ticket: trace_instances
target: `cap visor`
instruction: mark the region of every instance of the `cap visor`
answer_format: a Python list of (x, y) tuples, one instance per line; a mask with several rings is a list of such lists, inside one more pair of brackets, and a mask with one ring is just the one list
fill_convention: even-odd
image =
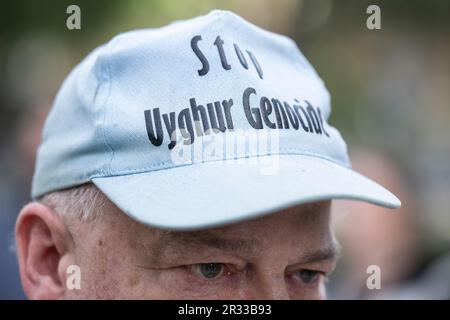
[(250, 163), (252, 158), (240, 159), (242, 163), (237, 160), (233, 163), (220, 161), (196, 164), (149, 172), (110, 177), (94, 178), (92, 182), (117, 206), (132, 218), (142, 223), (159, 228), (188, 230), (213, 227), (258, 217), (282, 209), (300, 204), (332, 199), (350, 199), (363, 201), (390, 208), (398, 208), (401, 204), (399, 199), (385, 188), (350, 169), (331, 161), (316, 157), (296, 155), (256, 157), (258, 163)]

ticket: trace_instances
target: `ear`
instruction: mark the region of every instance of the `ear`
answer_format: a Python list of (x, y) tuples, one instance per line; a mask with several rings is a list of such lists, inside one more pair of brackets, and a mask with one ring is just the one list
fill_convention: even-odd
[(54, 212), (51, 208), (39, 203), (30, 203), (23, 208), (19, 215), (16, 225), (16, 242), (19, 264), (21, 281), (26, 295), (31, 299), (62, 299), (66, 290), (66, 269), (70, 264), (74, 264), (73, 243), (71, 236), (60, 216)]

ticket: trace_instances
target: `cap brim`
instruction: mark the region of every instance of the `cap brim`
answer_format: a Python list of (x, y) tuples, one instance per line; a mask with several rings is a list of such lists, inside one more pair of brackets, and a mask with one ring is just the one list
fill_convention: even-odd
[(385, 188), (350, 169), (336, 163), (317, 157), (293, 155), (258, 157), (258, 164), (251, 164), (248, 157), (246, 163), (213, 162), (196, 164), (149, 172), (110, 177), (94, 178), (92, 182), (117, 206), (132, 218), (142, 223), (159, 228), (186, 230), (208, 228), (232, 223), (257, 217), (296, 205), (330, 199), (350, 199), (363, 201), (390, 208), (398, 208), (401, 204), (400, 200)]

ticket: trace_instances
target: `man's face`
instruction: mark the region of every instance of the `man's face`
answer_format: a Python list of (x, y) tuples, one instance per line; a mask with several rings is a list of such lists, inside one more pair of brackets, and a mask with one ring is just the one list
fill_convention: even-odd
[(87, 223), (69, 224), (75, 245), (74, 257), (81, 270), (81, 290), (66, 290), (66, 298), (200, 299), (318, 299), (325, 298), (324, 282), (334, 266), (336, 254), (335, 242), (330, 227), (330, 201), (296, 207), (260, 218), (213, 229), (192, 232), (166, 231), (154, 229), (136, 222), (112, 206), (100, 219)]

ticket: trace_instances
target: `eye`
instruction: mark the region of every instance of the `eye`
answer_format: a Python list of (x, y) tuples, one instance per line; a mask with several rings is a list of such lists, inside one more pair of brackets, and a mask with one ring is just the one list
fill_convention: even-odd
[(225, 265), (221, 263), (202, 263), (200, 264), (195, 264), (191, 266), (194, 273), (203, 278), (211, 280), (214, 279), (220, 278), (225, 272)]
[(317, 271), (309, 270), (301, 270), (296, 273), (296, 277), (304, 283), (306, 284), (310, 284), (313, 283), (318, 280), (319, 276), (323, 273)]

